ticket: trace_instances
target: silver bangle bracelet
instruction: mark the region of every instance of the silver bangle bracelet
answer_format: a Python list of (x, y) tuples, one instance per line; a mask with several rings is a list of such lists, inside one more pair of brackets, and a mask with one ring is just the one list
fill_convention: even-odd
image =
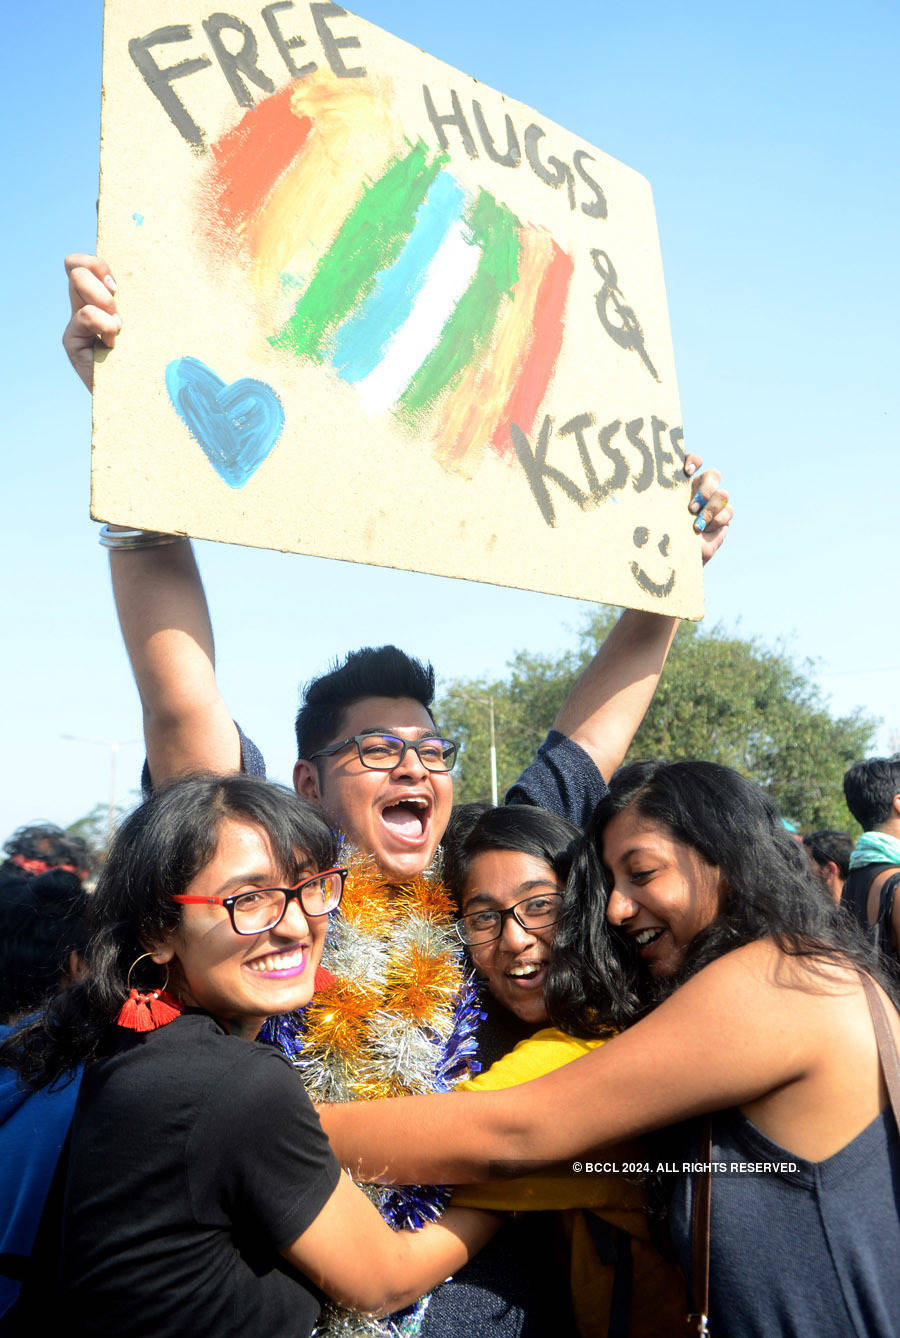
[(101, 527), (99, 534), (99, 542), (105, 549), (132, 550), (159, 546), (176, 542), (183, 536), (138, 529), (126, 529), (111, 531), (108, 522)]

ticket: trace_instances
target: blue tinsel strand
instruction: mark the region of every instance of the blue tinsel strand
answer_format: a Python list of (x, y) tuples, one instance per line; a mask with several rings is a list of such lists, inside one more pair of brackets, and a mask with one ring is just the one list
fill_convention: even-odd
[(449, 1091), (466, 1076), (471, 1076), (481, 1071), (481, 1065), (477, 1058), (477, 1027), (487, 1016), (479, 1006), (479, 992), (474, 977), (470, 976), (464, 983), (455, 1009), (453, 1029), (448, 1038), (436, 1071), (434, 1091)]
[(281, 1049), (292, 1061), (302, 1050), (303, 1043), (300, 1033), (302, 1013), (290, 1013), (271, 1017), (266, 1020), (258, 1036), (258, 1040)]

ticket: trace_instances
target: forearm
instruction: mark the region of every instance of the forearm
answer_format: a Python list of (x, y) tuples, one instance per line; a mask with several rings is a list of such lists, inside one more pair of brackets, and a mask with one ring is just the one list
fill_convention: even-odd
[(191, 770), (234, 771), (241, 765), (237, 734), (219, 694), (215, 679), (213, 638), (205, 594), (189, 540), (179, 540), (173, 543), (131, 551), (110, 551), (110, 570), (119, 622), (142, 703), (148, 758), (155, 785)]
[(488, 1179), (510, 1164), (535, 1170), (706, 1112), (741, 1105), (807, 1075), (815, 1031), (794, 1021), (798, 1010), (816, 1006), (817, 999), (807, 990), (788, 990), (779, 985), (770, 962), (781, 959), (772, 946), (762, 942), (741, 948), (706, 967), (640, 1022), (591, 1053), (524, 1085), (493, 1092), (465, 1092), (327, 1107), (319, 1115), (338, 1158), (359, 1178), (400, 1183), (469, 1183)]
[(622, 762), (654, 695), (679, 623), (677, 618), (636, 610), (625, 610), (568, 695), (554, 722), (555, 729), (571, 738), (587, 751), (605, 777), (610, 777)]
[(392, 1255), (381, 1281), (389, 1292), (372, 1311), (377, 1314), (388, 1314), (407, 1306), (457, 1272), (480, 1250), (495, 1233), (503, 1219), (499, 1215), (477, 1209), (450, 1207), (441, 1219), (417, 1232), (406, 1231), (394, 1233), (394, 1248), (388, 1252)]
[(485, 1181), (495, 1174), (498, 1163), (516, 1155), (510, 1152), (511, 1140), (522, 1138), (514, 1104), (509, 1101), (510, 1092), (522, 1093), (523, 1087), (488, 1093), (457, 1093), (409, 1097), (317, 1107), (319, 1117), (339, 1162), (348, 1167), (355, 1180), (387, 1184), (432, 1183), (466, 1184)]
[(494, 1214), (472, 1209), (451, 1209), (437, 1222), (416, 1233), (392, 1230), (365, 1195), (343, 1175), (329, 1200), (303, 1234), (282, 1253), (336, 1303), (367, 1313), (390, 1313), (409, 1304), (462, 1267), (491, 1238), (502, 1219)]

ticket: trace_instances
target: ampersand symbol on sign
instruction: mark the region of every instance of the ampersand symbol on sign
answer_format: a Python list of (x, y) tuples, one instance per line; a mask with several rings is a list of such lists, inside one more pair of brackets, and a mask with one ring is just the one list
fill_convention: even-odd
[[(624, 349), (636, 351), (653, 377), (659, 382), (659, 376), (646, 350), (642, 328), (633, 309), (624, 300), (624, 296), (618, 286), (617, 274), (610, 258), (605, 251), (595, 248), (590, 253), (597, 273), (606, 281), (596, 296), (596, 305), (599, 318), (609, 336)], [(610, 319), (610, 308), (617, 315), (618, 323)]]

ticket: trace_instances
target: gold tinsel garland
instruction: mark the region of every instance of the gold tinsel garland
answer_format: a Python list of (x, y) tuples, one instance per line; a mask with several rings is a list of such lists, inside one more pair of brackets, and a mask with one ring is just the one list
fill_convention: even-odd
[(387, 884), (371, 856), (352, 855), (340, 914), (330, 924), (323, 962), (337, 978), (332, 986), (317, 993), (303, 1014), (300, 1051), (296, 1060), (305, 1084), (314, 1099), (337, 1101), (371, 1099), (433, 1090), (440, 1047), (450, 1036), (465, 977), (461, 951), (454, 929), (455, 905), (438, 880), (425, 874), (401, 885)]
[[(339, 915), (330, 921), (322, 963), (336, 979), (316, 995), (301, 1015), (281, 1020), (271, 1038), (290, 1054), (313, 1101), (339, 1102), (445, 1090), (464, 1075), (475, 1045), (472, 1036), (479, 1011), (466, 979), (462, 950), (454, 928), (456, 906), (437, 879), (426, 874), (401, 885), (388, 884), (370, 856), (349, 855), (349, 872)], [(314, 1332), (322, 1338), (415, 1338), (421, 1327), (428, 1298), (398, 1315), (377, 1319), (328, 1304)], [(439, 1214), (442, 1195), (434, 1189), (383, 1190), (369, 1185), (364, 1188), (391, 1224), (422, 1223)]]

